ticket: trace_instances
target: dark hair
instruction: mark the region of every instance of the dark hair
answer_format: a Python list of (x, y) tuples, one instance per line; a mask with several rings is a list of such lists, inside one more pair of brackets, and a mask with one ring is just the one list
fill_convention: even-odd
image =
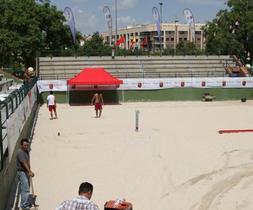
[(79, 194), (83, 193), (92, 192), (93, 192), (93, 185), (87, 182), (83, 182), (85, 183), (81, 183), (79, 187)]
[(50, 91), (50, 94), (53, 94), (53, 91)]
[(22, 146), (24, 142), (30, 143), (29, 142), (29, 140), (25, 138), (21, 139), (20, 145), (21, 144)]

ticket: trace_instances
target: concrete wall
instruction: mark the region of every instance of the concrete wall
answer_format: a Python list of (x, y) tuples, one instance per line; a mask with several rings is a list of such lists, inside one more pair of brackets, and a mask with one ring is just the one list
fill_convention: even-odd
[(8, 200), (10, 202), (14, 196), (12, 190), (15, 189), (17, 183), (15, 183), (16, 171), (16, 154), (17, 150), (19, 147), (20, 141), (22, 138), (26, 138), (30, 136), (31, 129), (35, 116), (38, 106), (36, 102), (29, 117), (26, 123), (25, 124), (18, 141), (16, 145), (16, 147), (11, 160), (9, 161), (7, 156), (4, 163), (4, 167), (2, 171), (0, 171), (0, 209), (3, 210), (7, 210), (12, 209), (12, 203), (8, 204)]

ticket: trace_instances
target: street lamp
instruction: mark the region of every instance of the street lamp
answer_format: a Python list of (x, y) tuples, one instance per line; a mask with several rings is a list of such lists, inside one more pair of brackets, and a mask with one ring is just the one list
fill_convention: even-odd
[[(161, 2), (159, 2), (160, 8), (160, 23), (164, 22), (162, 20), (162, 9), (163, 3)], [(162, 42), (161, 38), (161, 34), (159, 38), (160, 46), (160, 57), (162, 53), (162, 43), (160, 42)], [(164, 38), (165, 38), (165, 37), (164, 36)]]
[(160, 8), (160, 17), (161, 23), (163, 23), (162, 14), (162, 9), (163, 3), (161, 2), (159, 2)]
[(111, 40), (113, 41), (114, 45), (112, 45), (112, 55), (111, 53), (112, 59), (115, 59), (115, 52), (116, 46), (115, 42), (116, 44), (115, 39)]
[(176, 53), (177, 43), (177, 26), (178, 20), (173, 21), (175, 22), (175, 26), (174, 39), (174, 53), (176, 56), (177, 51)]

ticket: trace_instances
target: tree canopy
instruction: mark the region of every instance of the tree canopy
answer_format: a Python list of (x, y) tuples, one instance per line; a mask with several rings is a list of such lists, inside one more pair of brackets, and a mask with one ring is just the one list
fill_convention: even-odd
[(196, 43), (190, 42), (179, 42), (179, 44), (177, 44), (176, 49), (177, 56), (178, 55), (197, 55), (202, 53), (201, 50), (197, 49), (196, 45), (194, 44)]
[(215, 19), (207, 24), (204, 30), (206, 34), (206, 49), (208, 53), (213, 54), (234, 54), (244, 59), (245, 60), (248, 56), (252, 61), (253, 55), (253, 0), (228, 0), (227, 3), (228, 8), (218, 12)]
[(111, 55), (111, 47), (103, 43), (103, 37), (97, 32), (95, 32), (90, 39), (87, 39), (83, 47), (81, 48), (80, 49), (79, 53), (80, 55), (93, 56), (98, 56)]
[(25, 65), (27, 67), (34, 64), (36, 55), (43, 53), (45, 50), (50, 51), (59, 51), (67, 47), (73, 47), (73, 43), (71, 38), (71, 34), (67, 26), (64, 24), (65, 18), (62, 11), (58, 11), (56, 7), (51, 5), (49, 0), (46, 0), (38, 2), (34, 0), (0, 0), (0, 44), (1, 42), (0, 51), (0, 64), (3, 65), (16, 63)]

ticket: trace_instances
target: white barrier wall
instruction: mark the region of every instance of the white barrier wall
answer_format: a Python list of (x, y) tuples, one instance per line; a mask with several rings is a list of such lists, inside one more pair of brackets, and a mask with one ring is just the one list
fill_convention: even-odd
[[(36, 84), (28, 93), (27, 95), (15, 111), (11, 114), (7, 120), (7, 141), (4, 145), (8, 147), (9, 157), (10, 162), (18, 140), (24, 126), (27, 120), (31, 113), (33, 105), (35, 104), (37, 97), (37, 89)], [(4, 151), (8, 148), (4, 148), (4, 150), (2, 151)]]
[[(123, 80), (123, 84), (117, 89), (122, 90), (153, 90), (157, 89), (176, 88), (184, 87), (189, 88), (253, 88), (253, 77), (240, 77), (236, 78), (226, 77), (216, 77), (212, 78), (208, 77), (206, 78), (149, 78), (124, 79)], [(52, 90), (55, 91), (67, 91), (67, 84), (66, 80), (38, 80), (37, 85), (40, 93)]]

